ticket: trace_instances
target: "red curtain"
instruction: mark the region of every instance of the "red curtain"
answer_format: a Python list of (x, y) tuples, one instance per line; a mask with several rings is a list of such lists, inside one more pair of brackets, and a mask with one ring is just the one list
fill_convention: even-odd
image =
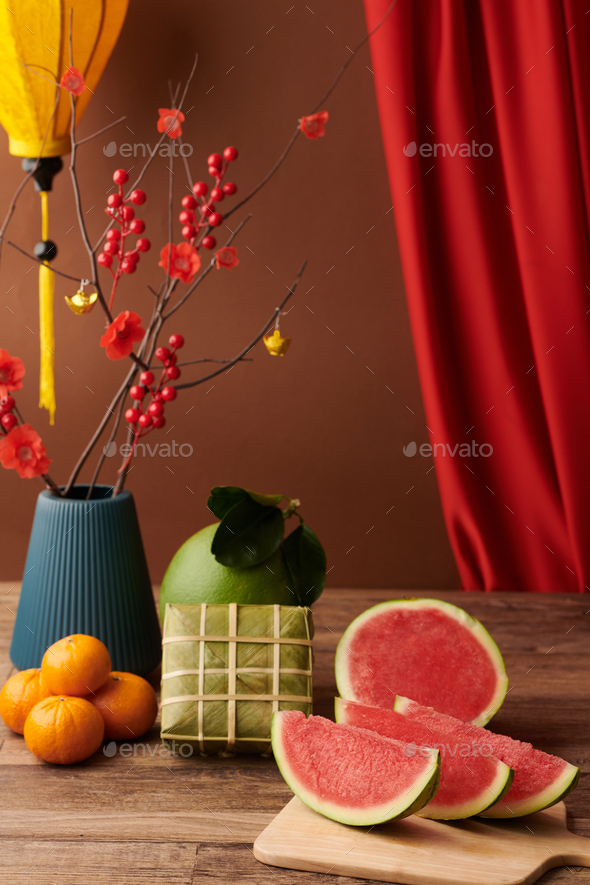
[[(434, 460), (446, 523), (465, 589), (585, 592), (590, 584), (590, 496), (588, 463), (590, 439), (590, 273), (588, 248), (590, 191), (590, 15), (585, 0), (400, 0), (371, 41), (373, 68), (408, 301), (431, 444), (438, 443)], [(364, 0), (370, 31), (389, 8), (389, 0)]]

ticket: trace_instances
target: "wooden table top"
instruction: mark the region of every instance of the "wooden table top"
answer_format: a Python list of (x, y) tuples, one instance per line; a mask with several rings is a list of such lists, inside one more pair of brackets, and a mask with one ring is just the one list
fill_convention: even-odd
[[(244, 756), (229, 759), (192, 757), (184, 759), (162, 755), (157, 724), (128, 759), (118, 754), (109, 759), (100, 751), (85, 763), (62, 767), (43, 764), (28, 751), (22, 738), (0, 725), (0, 885), (194, 885), (198, 883), (249, 885), (352, 885), (370, 881), (283, 870), (262, 865), (252, 855), (252, 842), (292, 797), (273, 760)], [(397, 591), (381, 590), (327, 590), (314, 606), (314, 712), (331, 718), (336, 690), (333, 667), (336, 644), (349, 622), (369, 606), (392, 598), (435, 595), (464, 608), (488, 627), (504, 654), (511, 689), (493, 724), (494, 730), (527, 741), (548, 752), (558, 754), (582, 769), (578, 789), (566, 800), (570, 830), (590, 838), (590, 596)], [(13, 671), (8, 654), (19, 584), (0, 583), (0, 685)], [(539, 883), (590, 884), (590, 868), (552, 869)]]

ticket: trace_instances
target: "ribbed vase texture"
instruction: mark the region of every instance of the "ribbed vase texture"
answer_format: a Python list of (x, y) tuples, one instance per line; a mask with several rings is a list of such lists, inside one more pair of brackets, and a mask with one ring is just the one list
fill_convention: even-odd
[(47, 491), (40, 494), (37, 504), (10, 653), (13, 664), (20, 669), (39, 667), (46, 648), (59, 639), (72, 633), (83, 633), (95, 636), (105, 643), (111, 655), (113, 669), (145, 675), (156, 667), (161, 658), (161, 635), (133, 497), (127, 490), (112, 499), (109, 486), (97, 486), (91, 501), (85, 501), (87, 487), (79, 486), (74, 490), (75, 498), (62, 499)]

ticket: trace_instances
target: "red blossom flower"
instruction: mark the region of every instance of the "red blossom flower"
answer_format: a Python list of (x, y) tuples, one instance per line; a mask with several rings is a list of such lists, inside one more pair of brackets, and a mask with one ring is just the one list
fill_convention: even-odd
[(46, 456), (46, 449), (39, 436), (29, 424), (15, 426), (6, 436), (0, 438), (0, 461), (5, 469), (16, 469), (21, 478), (32, 478), (46, 473), (51, 462)]
[(107, 328), (100, 340), (100, 345), (105, 348), (107, 357), (112, 360), (122, 359), (132, 352), (134, 342), (141, 341), (144, 337), (145, 331), (141, 326), (142, 321), (138, 314), (134, 312), (124, 311), (119, 314)]
[[(190, 283), (201, 267), (201, 260), (195, 247), (185, 242), (177, 246), (174, 244), (168, 244), (161, 249), (159, 266), (163, 267), (166, 272), (168, 271), (168, 265), (170, 260), (170, 276), (179, 279), (185, 283)], [(171, 255), (169, 258), (169, 251), (171, 247)]]
[(86, 87), (83, 75), (76, 67), (68, 67), (61, 78), (60, 86), (76, 96), (80, 95), (85, 91)]
[(327, 111), (322, 111), (311, 115), (302, 117), (300, 120), (300, 129), (307, 138), (314, 139), (324, 136), (325, 132), (325, 128), (324, 124), (328, 121), (329, 115)]
[(157, 130), (162, 133), (166, 133), (170, 138), (175, 139), (182, 134), (181, 124), (185, 119), (185, 115), (180, 111), (176, 109), (160, 108), (159, 113), (160, 117), (157, 124)]
[(215, 253), (217, 270), (223, 267), (230, 269), (238, 265), (240, 260), (237, 257), (237, 250), (233, 247), (223, 247)]
[(19, 358), (15, 357), (11, 357), (8, 351), (0, 348), (0, 398), (5, 397), (9, 392), (21, 389), (23, 385), (22, 378), (25, 373), (25, 369), (23, 361)]

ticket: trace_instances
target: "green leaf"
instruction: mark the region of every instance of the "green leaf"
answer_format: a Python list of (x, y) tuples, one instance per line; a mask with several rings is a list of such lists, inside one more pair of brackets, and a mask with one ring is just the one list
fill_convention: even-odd
[(248, 492), (240, 487), (228, 486), (212, 487), (210, 496), (207, 503), (208, 508), (212, 511), (214, 515), (220, 519), (223, 519), (230, 509), (242, 500), (248, 498)]
[(284, 522), (282, 511), (276, 507), (265, 506), (246, 496), (226, 512), (214, 536), (211, 551), (219, 563), (225, 566), (235, 568), (247, 568), (258, 564), (269, 558), (280, 546), (284, 531)]
[(231, 508), (241, 501), (249, 497), (254, 501), (266, 507), (273, 507), (278, 505), (282, 499), (283, 495), (263, 495), (240, 487), (228, 486), (221, 486), (212, 488), (207, 504), (208, 508), (220, 519), (224, 518)]
[(282, 552), (294, 584), (294, 588), (300, 605), (309, 606), (319, 597), (323, 590), (326, 578), (326, 557), (323, 548), (314, 532), (306, 524), (301, 524), (284, 540)]
[(245, 490), (250, 497), (256, 502), (264, 506), (269, 507), (278, 506), (280, 503), (283, 497), (282, 495), (262, 495), (249, 490)]

